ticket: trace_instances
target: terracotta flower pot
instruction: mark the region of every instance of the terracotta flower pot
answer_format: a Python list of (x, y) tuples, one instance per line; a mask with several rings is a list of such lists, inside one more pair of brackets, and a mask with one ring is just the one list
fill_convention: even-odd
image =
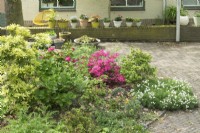
[(88, 20), (86, 20), (80, 19), (80, 25), (82, 28), (86, 28), (88, 24)]

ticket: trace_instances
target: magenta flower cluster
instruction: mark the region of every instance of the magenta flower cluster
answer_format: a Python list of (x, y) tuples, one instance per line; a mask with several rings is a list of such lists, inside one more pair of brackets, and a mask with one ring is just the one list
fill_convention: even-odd
[(124, 83), (125, 81), (125, 80), (124, 76), (120, 74), (120, 66), (118, 66), (115, 60), (120, 55), (117, 53), (110, 55), (110, 53), (105, 51), (106, 50), (99, 50), (92, 54), (90, 58), (89, 59), (88, 65), (89, 69), (89, 73), (94, 77), (103, 79), (103, 80), (107, 85), (120, 84)]

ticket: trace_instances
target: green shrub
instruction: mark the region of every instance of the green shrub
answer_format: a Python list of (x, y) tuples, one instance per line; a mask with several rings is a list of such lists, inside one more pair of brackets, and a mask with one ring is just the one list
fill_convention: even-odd
[(27, 109), (23, 108), (17, 113), (16, 119), (8, 119), (8, 125), (0, 129), (0, 132), (7, 133), (39, 133), (37, 132), (44, 133), (63, 133), (67, 131), (66, 126), (65, 128), (64, 123), (60, 122), (56, 123), (56, 121), (52, 119), (53, 112), (45, 112), (45, 110), (41, 109), (44, 111), (40, 112), (35, 112), (28, 114), (27, 113)]
[(140, 84), (138, 84), (134, 91), (135, 91), (134, 95), (136, 95), (139, 99), (141, 101), (142, 105), (146, 107), (155, 109), (159, 109), (163, 110), (164, 109), (169, 110), (188, 109), (192, 109), (198, 106), (197, 98), (192, 92), (192, 88), (186, 83), (185, 82), (171, 79), (156, 79), (152, 80), (145, 80)]
[(8, 112), (8, 107), (9, 107), (7, 102), (5, 100), (5, 96), (4, 98), (1, 94), (0, 96), (0, 120), (4, 118), (6, 113)]
[(39, 101), (49, 106), (52, 106), (56, 107), (58, 106), (62, 108), (65, 107), (69, 107), (72, 103), (72, 101), (76, 99), (77, 96), (81, 94), (84, 90), (86, 86), (86, 83), (84, 75), (76, 68), (76, 63), (74, 62), (73, 64), (71, 55), (69, 55), (69, 52), (64, 53), (66, 52), (59, 51), (61, 52), (51, 50), (41, 54), (40, 64), (38, 68), (37, 69), (37, 76), (39, 77), (38, 86), (40, 88), (36, 90), (34, 94), (36, 101)]
[(36, 87), (34, 84), (37, 79), (37, 77), (35, 77), (36, 66), (38, 65), (37, 57), (37, 53), (36, 49), (28, 48), (28, 42), (24, 40), (25, 39), (21, 36), (15, 35), (17, 36), (1, 36), (0, 39), (1, 44), (0, 51), (0, 73), (1, 77), (0, 82), (1, 89), (0, 91), (1, 95), (5, 98), (5, 101), (7, 101), (9, 106), (12, 108), (17, 104), (23, 104), (31, 99), (30, 94), (34, 91)]
[(35, 40), (32, 44), (31, 46), (34, 48), (39, 49), (47, 49), (51, 44), (51, 38), (50, 38), (48, 33), (37, 33), (39, 34), (32, 35), (33, 39)]
[(171, 23), (174, 23), (176, 20), (176, 6), (168, 6), (165, 11), (165, 19)]
[(8, 26), (7, 25), (6, 30), (7, 30), (9, 35), (14, 36), (19, 35), (26, 39), (30, 37), (31, 37), (31, 35), (30, 30), (17, 24), (12, 24)]
[(156, 73), (156, 68), (152, 67), (150, 64), (151, 60), (151, 56), (149, 54), (145, 53), (138, 49), (131, 49), (131, 53), (122, 59), (121, 66), (121, 74), (124, 75), (125, 78), (127, 83), (135, 83), (143, 80), (146, 79), (153, 77), (155, 77)]
[(65, 113), (63, 117), (63, 115), (61, 116), (63, 120), (64, 121), (69, 133), (93, 133), (95, 128), (95, 124), (90, 113), (86, 113), (86, 112), (80, 109), (73, 108), (72, 110)]

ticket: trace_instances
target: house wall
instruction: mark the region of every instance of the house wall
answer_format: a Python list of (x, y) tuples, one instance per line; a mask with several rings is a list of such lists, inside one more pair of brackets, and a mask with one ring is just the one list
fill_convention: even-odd
[(39, 4), (38, 0), (21, 0), (22, 2), (22, 8), (24, 20), (33, 20), (34, 17), (38, 14), (39, 10)]
[(4, 0), (0, 0), (0, 13), (5, 13), (5, 9)]
[[(109, 0), (76, 0), (76, 11), (57, 12), (57, 18), (65, 18), (69, 19), (71, 16), (75, 16), (79, 17), (81, 14), (85, 14), (89, 16), (96, 15), (98, 15), (102, 17), (100, 18), (108, 17), (109, 15)], [(129, 17), (145, 19), (150, 19), (161, 18), (162, 16), (162, 4), (162, 0), (146, 0), (145, 11), (111, 11), (111, 15), (110, 13), (112, 19), (118, 15), (120, 14), (121, 15), (125, 18), (125, 17)], [(39, 4), (38, 0), (22, 0), (22, 4), (24, 17), (24, 20), (33, 20), (33, 19), (39, 11)]]
[(4, 0), (0, 0), (0, 26), (5, 26), (6, 24), (5, 11), (5, 7)]

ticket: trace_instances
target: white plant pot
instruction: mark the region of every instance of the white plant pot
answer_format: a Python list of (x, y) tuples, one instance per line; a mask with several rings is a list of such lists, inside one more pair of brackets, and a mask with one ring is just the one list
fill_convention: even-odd
[(136, 26), (139, 27), (141, 26), (142, 22), (136, 22)]
[(72, 30), (73, 28), (74, 30), (77, 26), (77, 23), (71, 23)]
[(126, 22), (126, 26), (129, 27), (131, 27), (133, 23), (134, 22)]
[(189, 17), (187, 16), (180, 16), (180, 25), (188, 25), (189, 21)]
[(110, 22), (103, 22), (105, 28), (108, 28), (110, 24)]
[(114, 22), (114, 26), (118, 28), (121, 26), (122, 21), (112, 21)]
[(195, 27), (196, 26), (200, 26), (200, 17), (193, 17)]

